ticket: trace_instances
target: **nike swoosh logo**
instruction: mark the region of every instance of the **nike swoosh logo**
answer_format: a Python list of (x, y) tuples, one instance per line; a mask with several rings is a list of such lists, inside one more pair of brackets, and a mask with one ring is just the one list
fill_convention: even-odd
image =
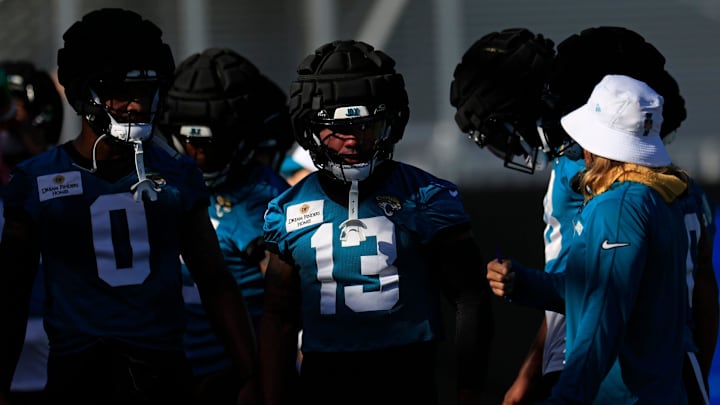
[(631, 244), (629, 243), (610, 243), (607, 239), (602, 242), (601, 248), (602, 246), (602, 249), (607, 250), (620, 247), (628, 246)]

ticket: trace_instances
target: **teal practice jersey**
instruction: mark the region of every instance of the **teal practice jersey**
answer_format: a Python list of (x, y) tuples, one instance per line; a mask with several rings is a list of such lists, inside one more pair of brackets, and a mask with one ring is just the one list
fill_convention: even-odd
[[(573, 226), (572, 221), (577, 214), (584, 201), (584, 196), (577, 190), (573, 188), (579, 173), (585, 168), (583, 159), (575, 160), (563, 156), (554, 159), (548, 187), (543, 202), (543, 219), (546, 225), (543, 235), (545, 250), (545, 264), (544, 271), (548, 273), (564, 273), (568, 252), (573, 236)], [(564, 315), (551, 311), (545, 311), (546, 335), (542, 359), (542, 374), (563, 370), (566, 350), (566, 328)]]
[(565, 261), (573, 235), (572, 220), (577, 214), (584, 201), (584, 195), (573, 189), (572, 180), (585, 168), (583, 160), (572, 160), (566, 157), (558, 157), (553, 162), (553, 167), (548, 186), (543, 202), (544, 211), (543, 218), (546, 225), (544, 232), (545, 258), (545, 271), (549, 273), (560, 273), (565, 271)]
[[(225, 262), (240, 288), (256, 328), (262, 313), (264, 282), (259, 263), (259, 259), (264, 256), (264, 248), (256, 242), (263, 237), (264, 213), (270, 200), (286, 190), (289, 186), (285, 180), (268, 166), (256, 163), (250, 163), (250, 167), (246, 167), (241, 176), (233, 176), (211, 193), (210, 199), (209, 214), (216, 231)], [(195, 375), (203, 375), (229, 367), (231, 363), (224, 347), (217, 337), (202, 306), (197, 287), (187, 269), (183, 265), (183, 289), (188, 315), (187, 329), (184, 341), (186, 353), (191, 362)]]
[(67, 143), (17, 165), (5, 194), (5, 217), (14, 216), (28, 218), (41, 253), (47, 293), (45, 324), (52, 351), (58, 354), (78, 352), (104, 338), (114, 338), (135, 346), (156, 349), (181, 349), (184, 318), (179, 251), (179, 227), (186, 213), (198, 204), (207, 204), (207, 193), (200, 170), (189, 159), (176, 159), (157, 147), (146, 143), (144, 154), (145, 171), (159, 189), (156, 200), (135, 201), (130, 187), (139, 180), (134, 170), (113, 182), (100, 178), (77, 164), (66, 149), (73, 147)]
[[(433, 279), (427, 244), (441, 231), (458, 226), (469, 226), (470, 220), (464, 209), (457, 187), (453, 184), (406, 164), (391, 161), (383, 163), (382, 174), (373, 174), (376, 186), (366, 191), (360, 183), (358, 211), (351, 214), (348, 207), (329, 198), (322, 188), (319, 176), (325, 175), (316, 171), (270, 202), (265, 218), (265, 242), (277, 246), (280, 256), (294, 263), (299, 271), (302, 294), (302, 351), (333, 352), (366, 351), (435, 340), (443, 337), (437, 281)], [(354, 225), (359, 232), (349, 232)]]

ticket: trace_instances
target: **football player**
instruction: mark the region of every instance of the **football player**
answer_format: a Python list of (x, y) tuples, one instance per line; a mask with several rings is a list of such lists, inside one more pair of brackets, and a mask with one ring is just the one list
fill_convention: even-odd
[(188, 403), (190, 369), (182, 347), (185, 317), (180, 270), (180, 254), (197, 284), (206, 309), (239, 371), (239, 400), (256, 404), (258, 400), (257, 361), (253, 331), (244, 302), (225, 264), (207, 211), (208, 197), (202, 175), (193, 161), (174, 157), (151, 142), (155, 120), (175, 67), (172, 54), (158, 26), (133, 11), (106, 7), (89, 12), (63, 33), (64, 45), (58, 52), (58, 77), (69, 103), (83, 120), (80, 134), (74, 139), (23, 162), (15, 167), (5, 198), (5, 227), (0, 248), (4, 282), (0, 284), (0, 322), (5, 326), (0, 338), (0, 400), (6, 396), (22, 344), (31, 289), (41, 255), (46, 287), (45, 325), (50, 344), (46, 390), (51, 401), (69, 403)]
[(350, 40), (327, 43), (303, 60), (290, 90), (290, 110), (296, 141), (309, 152), (318, 169), (271, 202), (265, 216), (265, 240), (272, 253), (266, 275), (266, 297), (259, 340), (265, 399), (270, 404), (283, 403), (284, 383), (295, 370), (296, 334), (302, 326), (301, 401), (309, 403), (324, 404), (339, 403), (358, 404), (437, 403), (434, 360), (437, 342), (444, 336), (440, 302), (442, 292), (456, 308), (457, 387), (459, 403), (478, 402), (484, 385), (493, 326), (488, 285), (477, 265), (482, 262), (458, 188), (454, 184), (392, 158), (394, 145), (400, 140), (409, 117), (409, 104), (402, 75), (395, 70), (393, 58), (363, 42)]
[[(178, 152), (194, 159), (202, 171), (205, 182), (210, 192), (209, 215), (216, 231), (225, 261), (245, 299), (254, 325), (258, 323), (262, 309), (264, 283), (262, 274), (267, 263), (263, 240), (263, 216), (268, 202), (290, 186), (273, 168), (256, 160), (258, 151), (262, 153), (272, 151), (273, 157), (281, 154), (286, 143), (279, 143), (269, 135), (286, 133), (290, 137), (286, 97), (278, 87), (258, 71), (254, 64), (233, 50), (225, 48), (208, 48), (202, 52), (191, 55), (178, 65), (160, 121), (160, 127), (164, 135), (170, 137)], [(236, 373), (230, 358), (216, 335), (204, 309), (193, 277), (183, 265), (184, 295), (188, 321), (184, 341), (186, 353), (193, 367), (195, 393), (200, 404), (235, 404), (238, 387)], [(276, 158), (266, 162), (276, 164)]]

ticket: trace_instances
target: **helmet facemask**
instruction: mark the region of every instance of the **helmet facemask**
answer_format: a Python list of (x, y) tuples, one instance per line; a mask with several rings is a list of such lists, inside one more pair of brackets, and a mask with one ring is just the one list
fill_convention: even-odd
[(341, 233), (340, 238), (344, 246), (354, 246), (365, 240), (365, 224), (358, 218), (359, 182), (365, 180), (373, 173), (375, 168), (385, 160), (391, 158), (394, 142), (390, 136), (390, 126), (385, 115), (385, 105), (380, 105), (374, 109), (372, 115), (368, 106), (359, 105), (335, 108), (331, 115), (327, 110), (320, 110), (307, 126), (306, 133), (311, 139), (308, 150), (315, 165), (336, 179), (350, 184), (348, 199), (348, 219), (340, 224)]
[[(149, 140), (153, 135), (155, 117), (159, 107), (160, 99), (160, 83), (157, 74), (154, 70), (133, 70), (128, 72), (124, 79), (101, 79), (91, 81), (88, 85), (91, 100), (85, 116), (93, 129), (98, 135), (109, 135), (115, 139), (127, 143), (143, 142)], [(135, 111), (126, 109), (133, 102), (137, 102), (143, 106), (143, 111)]]
[[(141, 201), (144, 194), (152, 201), (157, 200), (157, 193), (161, 190), (152, 180), (147, 178), (145, 174), (143, 154), (143, 143), (151, 138), (154, 131), (154, 123), (160, 100), (160, 81), (155, 70), (130, 70), (123, 79), (104, 79), (91, 80), (87, 86), (90, 96), (89, 104), (84, 109), (84, 115), (93, 130), (98, 136), (93, 147), (93, 167), (91, 171), (97, 170), (95, 151), (99, 141), (108, 137), (121, 145), (133, 145), (135, 165), (139, 180), (131, 188), (137, 201)], [(134, 111), (127, 108), (133, 103), (137, 103), (144, 107), (142, 111)]]
[(220, 128), (202, 125), (189, 125), (183, 124), (177, 129), (177, 134), (173, 134), (173, 139), (176, 143), (176, 148), (187, 154), (187, 144), (196, 149), (202, 149), (203, 157), (193, 156), (202, 170), (205, 183), (211, 190), (223, 184), (232, 170), (247, 165), (253, 157), (254, 151), (249, 139), (220, 135), (224, 133), (232, 133), (241, 129)]
[(372, 114), (367, 106), (360, 105), (354, 106), (339, 107), (331, 111), (321, 110), (311, 119), (306, 131), (306, 135), (311, 138), (309, 150), (314, 163), (319, 169), (327, 171), (335, 178), (344, 182), (361, 181), (367, 179), (373, 172), (375, 167), (385, 160), (390, 158), (392, 154), (393, 142), (389, 139), (390, 127), (385, 116), (385, 106), (381, 105), (374, 109)]
[(551, 150), (548, 146), (546, 135), (539, 123), (535, 126), (527, 125), (524, 129), (518, 121), (496, 117), (491, 117), (482, 121), (478, 128), (469, 130), (469, 138), (481, 148), (486, 149), (504, 162), (504, 167), (533, 175), (536, 170), (543, 170), (552, 156)]

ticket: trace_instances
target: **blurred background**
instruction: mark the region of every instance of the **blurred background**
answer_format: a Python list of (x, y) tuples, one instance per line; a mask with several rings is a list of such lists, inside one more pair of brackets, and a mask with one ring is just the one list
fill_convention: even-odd
[[(720, 35), (720, 0), (607, 0), (600, 2), (577, 0), (225, 0), (0, 0), (0, 60), (26, 59), (47, 70), (55, 71), (57, 49), (62, 46), (62, 33), (86, 12), (101, 7), (131, 8), (160, 26), (177, 62), (210, 46), (230, 47), (254, 62), (263, 72), (287, 90), (300, 60), (320, 45), (335, 39), (361, 39), (392, 55), (405, 78), (410, 99), (410, 120), (404, 138), (396, 147), (396, 158), (411, 163), (457, 183), (464, 191), (466, 205), (474, 219), (476, 234), (488, 259), (501, 247), (503, 254), (539, 268), (543, 264), (542, 223), (542, 200), (549, 175), (548, 171), (528, 175), (503, 168), (501, 162), (487, 151), (477, 148), (455, 125), (448, 94), (453, 71), (465, 50), (482, 35), (507, 28), (524, 27), (559, 42), (585, 28), (604, 25), (622, 26), (637, 31), (666, 55), (666, 67), (678, 81), (689, 115), (678, 131), (677, 139), (669, 148), (674, 161), (704, 185), (713, 202), (720, 201), (720, 138), (716, 135), (720, 93), (720, 51), (716, 42)], [(488, 386), (489, 403), (498, 403), (514, 377), (542, 318), (542, 312), (495, 300), (496, 334)], [(445, 384), (451, 379), (452, 348), (441, 349), (438, 376)], [(74, 111), (67, 107), (62, 140), (73, 139), (80, 129)], [(712, 380), (713, 404), (720, 404), (720, 356), (716, 355)], [(716, 273), (720, 267), (720, 241), (716, 241)], [(444, 386), (442, 394), (448, 398), (452, 387)], [(478, 263), (479, 271), (484, 271), (484, 263)]]
[[(155, 22), (163, 29), (165, 41), (172, 46), (177, 62), (209, 46), (231, 47), (251, 60), (270, 77), (286, 88), (294, 77), (298, 63), (318, 46), (334, 39), (362, 39), (393, 56), (407, 83), (411, 110), (409, 126), (404, 139), (397, 147), (397, 157), (416, 164), (468, 187), (545, 185), (548, 173), (531, 176), (506, 170), (485, 151), (479, 151), (455, 126), (452, 108), (449, 103), (449, 87), (454, 68), (465, 50), (477, 39), (488, 32), (514, 27), (524, 27), (559, 42), (584, 28), (601, 25), (624, 26), (640, 33), (666, 56), (668, 69), (676, 78), (687, 103), (688, 117), (680, 129), (678, 139), (670, 148), (676, 163), (687, 169), (702, 183), (720, 183), (720, 139), (715, 135), (720, 89), (720, 52), (716, 41), (720, 36), (720, 0), (607, 0), (600, 2), (565, 0), (278, 0), (266, 1), (240, 0), (84, 0), (0, 0), (0, 59), (25, 58), (44, 68), (54, 69), (62, 34), (73, 22), (91, 9), (108, 6), (131, 8)], [(72, 137), (77, 131), (77, 120), (67, 119), (65, 136)]]

